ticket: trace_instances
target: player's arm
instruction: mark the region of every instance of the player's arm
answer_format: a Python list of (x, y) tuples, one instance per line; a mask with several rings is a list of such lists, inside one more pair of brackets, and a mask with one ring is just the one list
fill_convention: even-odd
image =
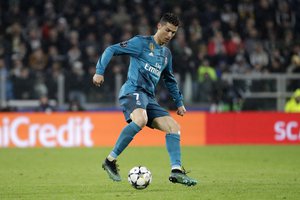
[(178, 85), (173, 73), (172, 64), (172, 58), (171, 56), (168, 60), (168, 62), (167, 66), (164, 70), (162, 74), (162, 77), (165, 84), (172, 98), (173, 99), (178, 110), (177, 109), (177, 114), (182, 116), (185, 114), (186, 110), (183, 103), (183, 97), (178, 87)]
[(100, 86), (104, 81), (104, 73), (109, 63), (113, 56), (122, 55), (138, 56), (142, 51), (142, 45), (139, 37), (134, 37), (130, 39), (130, 40), (118, 43), (110, 46), (105, 49), (103, 53), (98, 60), (96, 67), (96, 73), (93, 77), (93, 82), (96, 86)]
[(125, 54), (133, 56), (138, 56), (142, 51), (142, 47), (141, 42), (139, 37), (134, 37), (130, 39), (130, 40), (118, 43), (110, 46), (105, 49), (103, 53), (100, 57), (97, 63), (96, 68), (96, 74), (104, 75), (105, 70), (113, 56), (121, 55), (125, 55)]

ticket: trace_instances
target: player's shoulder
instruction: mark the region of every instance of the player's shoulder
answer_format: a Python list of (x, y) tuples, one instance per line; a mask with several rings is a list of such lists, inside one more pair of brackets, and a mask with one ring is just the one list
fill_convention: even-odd
[(135, 38), (141, 42), (143, 44), (147, 44), (152, 41), (151, 36), (140, 35), (136, 35)]
[(163, 46), (164, 50), (169, 53), (171, 53), (171, 51), (167, 46)]
[(151, 44), (152, 41), (151, 36), (140, 35), (136, 35), (134, 38), (138, 41), (139, 41), (139, 43), (143, 46), (148, 46), (150, 42)]
[(152, 41), (151, 36), (145, 35), (136, 35), (135, 37), (139, 39), (147, 41), (151, 41), (151, 39)]
[(171, 51), (167, 46), (163, 46), (164, 51), (168, 57), (169, 56), (172, 55)]

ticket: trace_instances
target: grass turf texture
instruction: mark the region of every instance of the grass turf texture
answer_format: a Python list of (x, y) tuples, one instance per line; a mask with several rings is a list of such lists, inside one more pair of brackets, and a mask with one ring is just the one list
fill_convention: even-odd
[[(165, 147), (130, 147), (122, 154), (118, 161), (121, 170), (122, 182), (112, 182), (101, 168), (101, 163), (112, 148), (87, 148), (53, 149), (0, 149), (0, 199), (56, 199), (108, 199), (112, 200), (135, 199), (151, 200), (184, 199), (190, 200), (195, 199), (244, 199), (300, 199), (300, 146), (210, 146), (206, 147), (182, 147), (184, 167), (192, 171), (189, 175), (199, 181), (198, 185), (191, 187), (170, 183), (168, 177), (170, 172), (168, 156)], [(149, 168), (153, 175), (153, 182), (146, 190), (134, 190), (127, 181), (127, 173), (133, 166), (142, 164)]]

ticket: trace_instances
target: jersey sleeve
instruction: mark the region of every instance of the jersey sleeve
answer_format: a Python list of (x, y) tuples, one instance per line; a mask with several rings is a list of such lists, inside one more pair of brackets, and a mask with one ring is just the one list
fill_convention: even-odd
[(181, 106), (183, 106), (183, 96), (179, 90), (178, 85), (173, 73), (172, 64), (172, 56), (170, 56), (168, 60), (168, 62), (167, 66), (164, 70), (162, 74), (162, 77), (165, 84), (172, 98), (175, 103), (177, 108)]
[(105, 70), (113, 56), (124, 55), (129, 55), (134, 57), (139, 55), (142, 51), (142, 45), (141, 41), (139, 37), (136, 36), (130, 39), (131, 40), (121, 42), (110, 46), (105, 49), (103, 53), (98, 60), (96, 67), (96, 74), (100, 74), (103, 75), (105, 71)]

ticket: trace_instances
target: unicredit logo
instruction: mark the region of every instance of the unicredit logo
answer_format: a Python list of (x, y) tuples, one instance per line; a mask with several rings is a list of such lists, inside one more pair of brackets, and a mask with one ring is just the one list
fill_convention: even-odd
[(93, 126), (89, 117), (70, 117), (64, 122), (60, 125), (56, 125), (49, 123), (32, 123), (28, 117), (24, 116), (21, 116), (16, 118), (12, 119), (5, 117), (0, 122), (0, 148), (3, 147), (15, 146), (16, 147), (33, 147), (37, 146), (48, 147), (73, 147), (82, 146), (89, 147), (93, 146), (93, 142), (91, 136)]

